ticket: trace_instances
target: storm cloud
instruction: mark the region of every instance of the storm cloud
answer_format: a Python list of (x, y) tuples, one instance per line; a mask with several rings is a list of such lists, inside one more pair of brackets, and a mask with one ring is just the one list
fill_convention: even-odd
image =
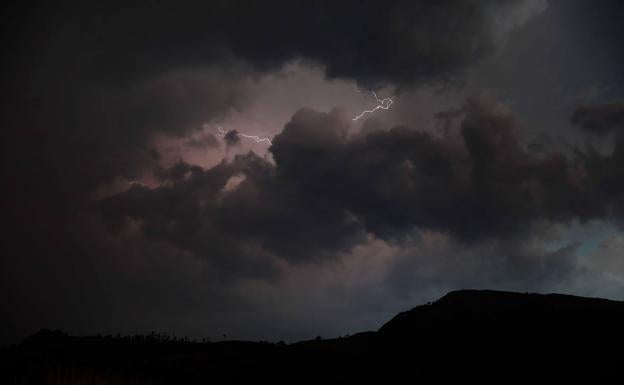
[[(6, 170), (17, 184), (18, 175), (35, 173), (39, 167), (56, 180), (64, 178), (67, 191), (76, 200), (101, 183), (122, 175), (132, 180), (143, 170), (154, 165), (155, 160), (146, 143), (156, 133), (180, 136), (209, 121), (221, 118), (245, 105), (245, 88), (258, 74), (277, 70), (289, 61), (303, 59), (323, 68), (327, 76), (354, 79), (363, 84), (389, 83), (394, 85), (438, 81), (454, 76), (492, 51), (500, 39), (513, 28), (544, 8), (541, 1), (502, 1), (482, 2), (461, 0), (438, 4), (427, 2), (398, 2), (390, 4), (375, 2), (315, 2), (304, 5), (285, 1), (257, 2), (238, 1), (166, 3), (139, 2), (131, 6), (95, 5), (79, 2), (64, 5), (38, 4), (13, 9), (14, 50), (4, 72), (7, 78), (4, 96), (9, 134), (4, 153), (9, 163), (20, 164), (20, 170)], [(14, 161), (16, 157), (29, 158), (28, 163)]]
[[(599, 294), (616, 293), (622, 287), (609, 278), (609, 270), (618, 270), (619, 234), (598, 242), (607, 232), (618, 232), (624, 222), (622, 66), (621, 2), (520, 0), (382, 1), (223, 1), (92, 4), (83, 2), (25, 3), (10, 10), (2, 26), (6, 40), (3, 66), (1, 166), (4, 249), (0, 261), (1, 323), (0, 343), (14, 341), (41, 327), (60, 327), (74, 333), (144, 332), (159, 328), (200, 336), (232, 332), (243, 338), (303, 338), (321, 333), (355, 332), (352, 327), (372, 328), (393, 314), (452, 289), (478, 287)], [(354, 123), (352, 112), (369, 108), (373, 88), (393, 97), (392, 109), (377, 111)], [(585, 243), (569, 235), (572, 228), (600, 229)], [(272, 145), (240, 139), (238, 132), (270, 138)], [(270, 118), (254, 123), (256, 109)], [(589, 253), (586, 244), (602, 245)]]
[[(515, 132), (517, 127), (512, 114), (501, 105), (476, 99), (468, 99), (458, 115), (458, 133), (441, 137), (421, 130), (401, 127), (348, 136), (350, 119), (337, 110), (326, 113), (306, 109), (298, 111), (275, 138), (270, 149), (274, 164), (250, 152), (207, 170), (177, 164), (175, 170), (185, 170), (183, 178), (171, 179), (172, 184), (153, 189), (135, 188), (101, 202), (105, 216), (115, 220), (117, 229), (126, 217), (139, 222), (147, 235), (155, 240), (168, 240), (178, 247), (214, 261), (228, 261), (237, 267), (235, 259), (247, 252), (270, 255), (293, 262), (310, 262), (348, 250), (370, 236), (390, 242), (401, 242), (416, 230), (438, 231), (466, 244), (495, 240), (519, 240), (531, 235), (543, 223), (566, 223), (606, 218), (613, 214), (611, 208), (618, 198), (603, 189), (602, 169), (593, 169), (595, 161), (610, 164), (608, 158), (595, 159), (590, 154), (530, 153), (519, 143)], [(242, 177), (233, 189), (225, 189), (228, 179)], [(249, 266), (247, 255), (239, 263)]]

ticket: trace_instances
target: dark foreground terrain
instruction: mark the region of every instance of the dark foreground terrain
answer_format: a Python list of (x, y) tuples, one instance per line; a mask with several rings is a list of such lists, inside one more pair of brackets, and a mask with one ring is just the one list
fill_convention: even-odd
[(1, 350), (0, 382), (6, 384), (205, 384), (240, 383), (336, 384), (355, 383), (396, 384), (442, 382), (510, 383), (552, 381), (556, 383), (598, 383), (605, 380), (621, 382), (624, 375), (624, 302), (559, 295), (544, 295), (486, 291), (457, 291), (448, 294), (436, 302), (399, 314), (375, 332), (360, 333), (350, 337), (285, 344), (238, 342), (203, 343), (173, 340), (157, 335), (118, 338), (108, 337), (71, 337), (60, 332), (42, 331), (32, 336), (19, 345)]

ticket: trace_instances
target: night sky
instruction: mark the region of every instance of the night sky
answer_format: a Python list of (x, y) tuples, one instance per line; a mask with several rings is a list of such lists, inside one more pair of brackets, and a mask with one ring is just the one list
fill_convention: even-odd
[(26, 2), (2, 12), (1, 165), (0, 344), (13, 343), (42, 328), (61, 329), (72, 334), (131, 334), (155, 331), (196, 338), (289, 341), (375, 329), (395, 314), (462, 287), (624, 298), (624, 89), (624, 1), (614, 0), (213, 1), (84, 2)]

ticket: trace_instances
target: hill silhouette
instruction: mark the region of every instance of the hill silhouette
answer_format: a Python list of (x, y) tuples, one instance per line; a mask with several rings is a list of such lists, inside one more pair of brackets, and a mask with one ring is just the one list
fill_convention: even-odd
[(449, 293), (437, 301), (399, 314), (375, 332), (365, 332), (342, 338), (306, 341), (291, 344), (235, 341), (223, 342), (194, 342), (155, 334), (129, 337), (73, 337), (58, 331), (44, 330), (28, 338), (18, 345), (2, 350), (2, 376), (8, 384), (184, 384), (278, 383), (329, 384), (395, 383), (441, 381), (470, 381), (508, 383), (548, 380), (560, 382), (598, 382), (619, 374), (624, 337), (624, 302), (556, 294), (544, 295), (489, 291), (463, 290)]

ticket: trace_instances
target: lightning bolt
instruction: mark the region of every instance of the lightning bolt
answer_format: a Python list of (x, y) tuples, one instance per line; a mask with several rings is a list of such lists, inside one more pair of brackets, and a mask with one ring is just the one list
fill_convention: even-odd
[(136, 186), (145, 187), (149, 187), (146, 184), (140, 181), (134, 180), (130, 180), (132, 181), (128, 181), (128, 185), (132, 186), (132, 187)]
[[(267, 143), (268, 145), (272, 145), (272, 140), (268, 137), (261, 137), (254, 135), (250, 135), (242, 133), (237, 133), (238, 136), (244, 138), (253, 140), (257, 143)], [(228, 133), (220, 126), (218, 127), (217, 128), (218, 132), (217, 136), (222, 137), (224, 136)]]
[(375, 111), (380, 109), (387, 110), (390, 108), (393, 103), (393, 99), (390, 97), (380, 99), (375, 92), (376, 91), (371, 91), (371, 92), (378, 104), (377, 106), (370, 110), (365, 110), (351, 120), (355, 121), (359, 119), (365, 115), (366, 114), (375, 112)]

